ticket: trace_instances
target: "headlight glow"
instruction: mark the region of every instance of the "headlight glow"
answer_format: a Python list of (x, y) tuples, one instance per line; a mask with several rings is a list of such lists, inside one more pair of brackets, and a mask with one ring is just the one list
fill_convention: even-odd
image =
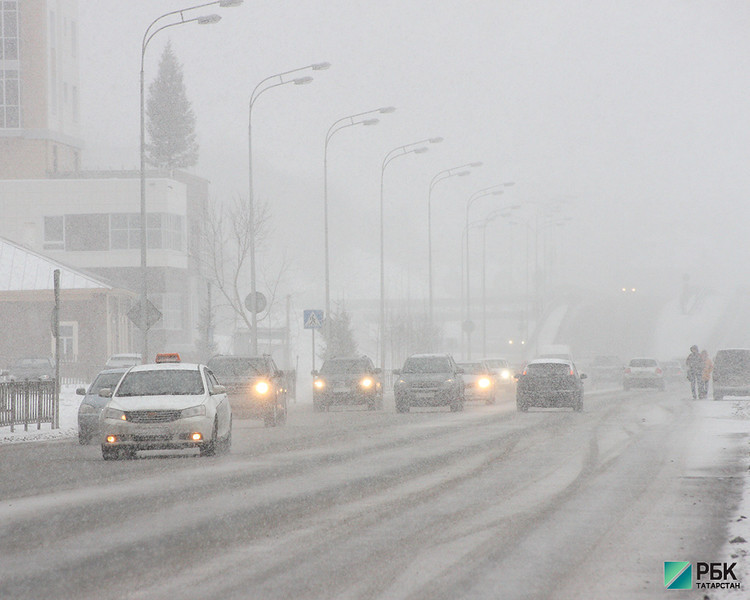
[(110, 408), (105, 408), (102, 415), (106, 419), (113, 419), (126, 421), (127, 418), (124, 412), (118, 409)]
[(506, 370), (503, 370), (501, 373), (501, 377), (504, 379), (509, 379), (510, 377), (510, 371)]
[(117, 437), (113, 435), (109, 435), (106, 437), (106, 441), (109, 443), (113, 443), (117, 441)]
[(319, 390), (324, 388), (325, 386), (325, 382), (321, 379), (315, 379), (313, 383), (314, 387)]
[(370, 389), (369, 388), (373, 386), (373, 381), (371, 378), (365, 377), (360, 381), (360, 385), (364, 388)]
[(202, 440), (202, 434), (198, 432), (195, 432), (191, 434), (190, 437), (192, 441), (198, 441)]
[(255, 384), (254, 389), (257, 393), (261, 394), (265, 394), (269, 391), (270, 387), (268, 383), (264, 381), (260, 381)]
[(181, 411), (181, 418), (186, 418), (198, 416), (206, 416), (206, 405), (198, 405), (196, 406), (190, 407)]
[(491, 383), (490, 379), (486, 377), (483, 377), (478, 380), (478, 387), (487, 389), (486, 388), (490, 387)]

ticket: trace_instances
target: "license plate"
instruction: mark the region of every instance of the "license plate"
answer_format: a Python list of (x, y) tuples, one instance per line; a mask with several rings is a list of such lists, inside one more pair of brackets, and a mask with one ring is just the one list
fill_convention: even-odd
[(417, 398), (429, 398), (433, 397), (434, 394), (431, 392), (417, 392), (416, 395)]
[(151, 428), (144, 428), (140, 429), (134, 433), (134, 435), (145, 436), (171, 436), (171, 432), (168, 428), (160, 427), (155, 427)]
[(336, 393), (340, 394), (347, 393), (350, 391), (349, 389), (345, 387), (340, 387), (342, 388), (334, 388), (334, 393)]

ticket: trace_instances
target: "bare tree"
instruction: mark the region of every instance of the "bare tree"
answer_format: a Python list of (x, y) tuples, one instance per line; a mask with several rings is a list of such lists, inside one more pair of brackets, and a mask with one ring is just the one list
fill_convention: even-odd
[[(205, 217), (203, 257), (199, 258), (208, 278), (214, 282), (220, 296), (247, 328), (251, 329), (251, 317), (245, 306), (246, 289), (249, 289), (248, 278), (251, 240), (255, 237), (256, 251), (266, 244), (270, 230), (270, 211), (267, 203), (256, 203), (256, 212), (254, 220), (250, 218), (250, 210), (246, 200), (237, 197), (228, 205), (216, 202), (209, 202)], [(258, 315), (258, 323), (268, 318), (277, 298), (280, 282), (288, 267), (288, 263), (284, 254), (280, 266), (261, 265), (261, 272), (267, 297), (267, 305), (263, 312)], [(254, 236), (250, 235), (252, 222), (255, 229)]]

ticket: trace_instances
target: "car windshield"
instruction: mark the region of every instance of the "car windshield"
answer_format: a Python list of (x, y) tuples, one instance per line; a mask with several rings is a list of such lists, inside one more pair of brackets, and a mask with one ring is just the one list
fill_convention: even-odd
[(451, 361), (446, 357), (410, 357), (405, 363), (402, 371), (405, 373), (447, 373), (451, 371)]
[(493, 359), (485, 361), (485, 364), (490, 368), (496, 369), (499, 368), (508, 368), (508, 360)]
[(141, 363), (141, 359), (139, 355), (117, 355), (111, 357), (106, 364), (112, 366), (134, 366)]
[(360, 373), (369, 370), (369, 366), (367, 361), (360, 359), (336, 359), (325, 361), (321, 369), (321, 374), (333, 374)]
[(121, 372), (117, 373), (103, 373), (99, 374), (91, 385), (87, 393), (92, 395), (98, 394), (101, 389), (106, 388), (114, 389), (122, 377), (124, 373)]
[(458, 366), (462, 368), (465, 374), (487, 374), (487, 368), (480, 363), (459, 363)]
[(658, 364), (656, 360), (652, 359), (632, 359), (629, 364), (630, 367), (644, 368), (649, 367), (656, 367)]
[(122, 381), (116, 393), (116, 397), (143, 396), (188, 395), (199, 395), (204, 393), (204, 388), (201, 376), (198, 370), (181, 369), (177, 370), (156, 369), (152, 370), (129, 372)]
[(220, 381), (224, 377), (238, 377), (260, 375), (268, 374), (268, 368), (266, 360), (262, 358), (224, 357), (209, 360), (208, 367)]
[(526, 368), (526, 374), (536, 376), (558, 376), (569, 375), (571, 371), (570, 365), (563, 363), (529, 363)]

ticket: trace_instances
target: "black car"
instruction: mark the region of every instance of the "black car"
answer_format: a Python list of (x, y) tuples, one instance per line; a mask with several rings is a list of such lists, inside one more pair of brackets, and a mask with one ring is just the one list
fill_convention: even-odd
[(231, 355), (216, 355), (208, 361), (207, 366), (217, 379), (219, 383), (225, 387), (234, 416), (240, 418), (262, 418), (266, 426), (285, 425), (287, 414), (287, 383), (285, 373), (278, 368), (270, 354), (256, 357)]
[(582, 380), (586, 378), (586, 374), (579, 374), (575, 365), (572, 361), (560, 359), (536, 359), (529, 362), (522, 373), (518, 377), (516, 393), (518, 411), (526, 412), (530, 406), (545, 407), (570, 407), (579, 413), (583, 408), (583, 384)]
[(713, 381), (713, 400), (722, 400), (726, 395), (737, 396), (750, 396), (750, 349), (724, 349), (718, 351), (714, 360), (714, 365), (712, 377)]
[(18, 381), (27, 380), (47, 380), (54, 379), (55, 373), (55, 369), (53, 361), (49, 358), (45, 357), (26, 357), (18, 359), (10, 369), (10, 374), (13, 379)]
[(319, 371), (313, 371), (313, 409), (318, 412), (326, 410), (333, 405), (366, 405), (369, 410), (383, 409), (383, 390), (381, 378), (381, 369), (375, 367), (371, 359), (365, 355), (360, 357), (337, 357), (326, 360)]
[(392, 371), (397, 378), (394, 384), (395, 405), (398, 412), (409, 412), (411, 407), (427, 407), (449, 406), (451, 411), (455, 412), (463, 410), (464, 404), (464, 382), (462, 378), (463, 371), (449, 354), (416, 354), (407, 358), (402, 369)]
[(104, 370), (98, 374), (88, 389), (81, 387), (77, 388), (76, 393), (84, 397), (81, 402), (78, 413), (79, 444), (88, 444), (99, 431), (99, 418), (102, 410), (110, 399), (99, 396), (99, 390), (106, 388), (114, 389), (128, 368), (115, 368)]

